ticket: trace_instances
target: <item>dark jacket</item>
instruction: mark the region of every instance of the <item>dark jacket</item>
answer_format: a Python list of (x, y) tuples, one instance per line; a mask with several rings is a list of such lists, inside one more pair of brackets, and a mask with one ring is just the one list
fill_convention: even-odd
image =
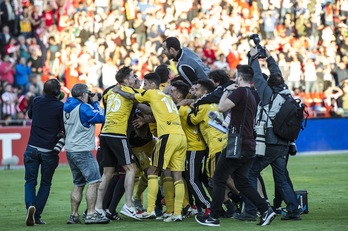
[(52, 150), (58, 141), (58, 133), (64, 130), (63, 115), (63, 106), (64, 104), (55, 97), (50, 95), (45, 95), (34, 98), (34, 99), (30, 105), (28, 111), (28, 116), (32, 119), (32, 123), (28, 145), (30, 145), (41, 148)]
[[(273, 87), (272, 88), (268, 85), (267, 80), (264, 79), (259, 63), (258, 59), (255, 59), (251, 64), (252, 70), (253, 68), (254, 74), (253, 79), (256, 90), (260, 98), (260, 103), (264, 106), (266, 111), (268, 111), (268, 105), (270, 104), (271, 100), (273, 94), (277, 93), (287, 86), (284, 85)], [(282, 139), (275, 135), (272, 128), (269, 124), (266, 128), (266, 144), (288, 145), (290, 143)], [(281, 73), (280, 69), (273, 58), (269, 57), (267, 60), (267, 64), (271, 74)], [(259, 105), (258, 111), (259, 113), (261, 107)]]

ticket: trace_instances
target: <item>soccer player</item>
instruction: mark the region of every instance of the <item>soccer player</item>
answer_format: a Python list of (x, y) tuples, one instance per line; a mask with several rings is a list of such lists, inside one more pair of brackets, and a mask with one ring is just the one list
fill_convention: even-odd
[[(194, 197), (197, 205), (205, 209), (207, 214), (210, 212), (210, 198), (208, 197), (201, 181), (199, 178), (202, 173), (202, 165), (203, 159), (207, 158), (207, 148), (203, 138), (197, 126), (188, 125), (187, 120), (188, 114), (193, 110), (188, 106), (179, 106), (179, 113), (183, 129), (186, 135), (187, 141), (186, 166), (185, 173), (185, 177), (187, 181), (188, 186)], [(189, 87), (185, 82), (177, 81), (172, 84), (170, 94), (174, 102), (178, 103), (185, 99), (189, 91)]]
[(174, 193), (175, 197), (174, 202), (174, 214), (163, 220), (166, 222), (181, 221), (182, 217), (181, 213), (184, 194), (184, 185), (182, 177), (182, 173), (185, 168), (185, 158), (187, 146), (186, 137), (181, 125), (178, 111), (175, 104), (170, 97), (159, 90), (160, 78), (156, 73), (150, 73), (144, 76), (144, 87), (145, 91), (142, 93), (134, 94), (124, 91), (118, 86), (114, 86), (114, 91), (128, 99), (137, 101), (141, 103), (148, 103), (151, 108), (157, 124), (157, 129), (159, 138), (157, 142), (153, 153), (152, 164), (147, 171), (148, 175), (148, 202), (147, 211), (139, 215), (140, 218), (154, 218), (156, 215), (154, 210), (156, 197), (158, 192), (158, 174), (161, 169), (165, 177), (171, 177), (165, 169), (170, 169), (174, 182)]
[[(196, 97), (198, 98), (194, 105), (194, 109), (188, 116), (187, 121), (189, 125), (198, 125), (203, 137), (205, 142), (207, 145), (209, 150), (208, 157), (206, 161), (206, 166), (207, 174), (210, 180), (210, 184), (214, 173), (217, 160), (224, 147), (226, 146), (227, 139), (227, 135), (210, 126), (208, 123), (209, 119), (208, 114), (210, 111), (218, 113), (218, 108), (217, 104), (213, 103), (209, 104), (198, 99), (213, 91), (215, 87), (213, 83), (209, 80), (198, 80), (195, 93)], [(222, 116), (220, 112), (220, 116), (223, 121)], [(212, 184), (209, 185), (212, 187)]]
[[(125, 203), (120, 212), (123, 215), (136, 219), (136, 211), (132, 205), (132, 194), (134, 186), (134, 182), (136, 171), (136, 166), (133, 159), (129, 142), (127, 136), (128, 120), (133, 107), (133, 102), (126, 99), (119, 94), (115, 93), (111, 88), (104, 93), (103, 99), (105, 103), (105, 121), (100, 136), (100, 145), (103, 155), (103, 159), (102, 163), (103, 169), (102, 181), (99, 187), (96, 207), (96, 211), (100, 213), (104, 213), (103, 208), (103, 201), (105, 193), (112, 178), (117, 165), (122, 165), (126, 172), (124, 185), (125, 189)], [(124, 91), (134, 93), (133, 87), (136, 77), (130, 67), (124, 66), (116, 73), (116, 80)]]

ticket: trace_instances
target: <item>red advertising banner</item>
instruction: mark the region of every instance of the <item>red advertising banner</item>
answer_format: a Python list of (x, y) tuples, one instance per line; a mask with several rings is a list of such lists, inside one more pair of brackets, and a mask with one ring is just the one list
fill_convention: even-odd
[[(30, 134), (30, 126), (21, 126), (19, 127), (15, 126), (11, 126), (7, 127), (0, 127), (0, 165), (6, 165), (10, 162), (12, 164), (14, 160), (18, 158), (18, 163), (14, 165), (24, 165), (24, 154)], [(59, 161), (60, 164), (67, 164), (66, 154), (64, 148), (59, 155), (60, 160)], [(100, 125), (96, 125), (96, 134), (100, 133)], [(96, 144), (99, 144), (99, 139), (97, 135), (96, 136)]]

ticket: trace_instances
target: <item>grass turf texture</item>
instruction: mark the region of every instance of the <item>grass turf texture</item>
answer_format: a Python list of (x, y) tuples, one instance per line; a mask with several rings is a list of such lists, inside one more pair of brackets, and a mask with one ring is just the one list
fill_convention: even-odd
[[(76, 231), (83, 230), (159, 230), (210, 230), (214, 229), (223, 230), (298, 230), (348, 230), (348, 217), (347, 212), (348, 204), (347, 200), (348, 182), (348, 155), (322, 155), (318, 156), (300, 156), (290, 157), (289, 164), (289, 170), (296, 190), (304, 189), (308, 190), (308, 200), (309, 214), (302, 215), (302, 221), (281, 221), (278, 215), (269, 227), (261, 227), (256, 225), (257, 222), (243, 222), (229, 218), (225, 218), (221, 219), (221, 226), (216, 228), (212, 227), (205, 227), (198, 224), (193, 217), (187, 218), (183, 222), (169, 223), (153, 220), (138, 221), (123, 216), (123, 221), (113, 221), (109, 224), (103, 225), (67, 225), (66, 222), (70, 213), (70, 195), (73, 184), (69, 166), (59, 166), (56, 171), (54, 178), (50, 196), (48, 202), (42, 215), (42, 219), (46, 221), (47, 225), (36, 225), (32, 227), (25, 226), (25, 221), (26, 212), (24, 202), (24, 169), (8, 170), (0, 170), (0, 180), (1, 184), (0, 193), (0, 230), (4, 231), (11, 230), (48, 230), (52, 231), (59, 230), (72, 230)], [(266, 184), (268, 195), (272, 201), (274, 189), (271, 168), (269, 167), (262, 173)], [(80, 215), (86, 207), (85, 196), (80, 207)], [(118, 213), (123, 204), (123, 199), (117, 208)]]

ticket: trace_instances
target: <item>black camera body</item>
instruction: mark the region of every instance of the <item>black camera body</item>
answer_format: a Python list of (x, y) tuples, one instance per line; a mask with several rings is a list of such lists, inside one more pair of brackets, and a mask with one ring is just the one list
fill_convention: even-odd
[(61, 151), (65, 144), (65, 136), (64, 132), (61, 132), (57, 134), (57, 136), (59, 139), (54, 148), (52, 149), (55, 151), (59, 153)]
[(252, 39), (255, 45), (255, 49), (256, 47), (257, 49), (258, 58), (265, 58), (267, 57), (265, 49), (260, 45), (260, 39), (258, 35), (259, 34), (253, 34), (248, 38), (251, 39)]
[(88, 103), (91, 104), (92, 104), (92, 102), (91, 98), (92, 98), (97, 94), (98, 98), (98, 100), (99, 102), (102, 98), (102, 94), (100, 93), (93, 93), (90, 91), (88, 93), (89, 98), (88, 99)]

